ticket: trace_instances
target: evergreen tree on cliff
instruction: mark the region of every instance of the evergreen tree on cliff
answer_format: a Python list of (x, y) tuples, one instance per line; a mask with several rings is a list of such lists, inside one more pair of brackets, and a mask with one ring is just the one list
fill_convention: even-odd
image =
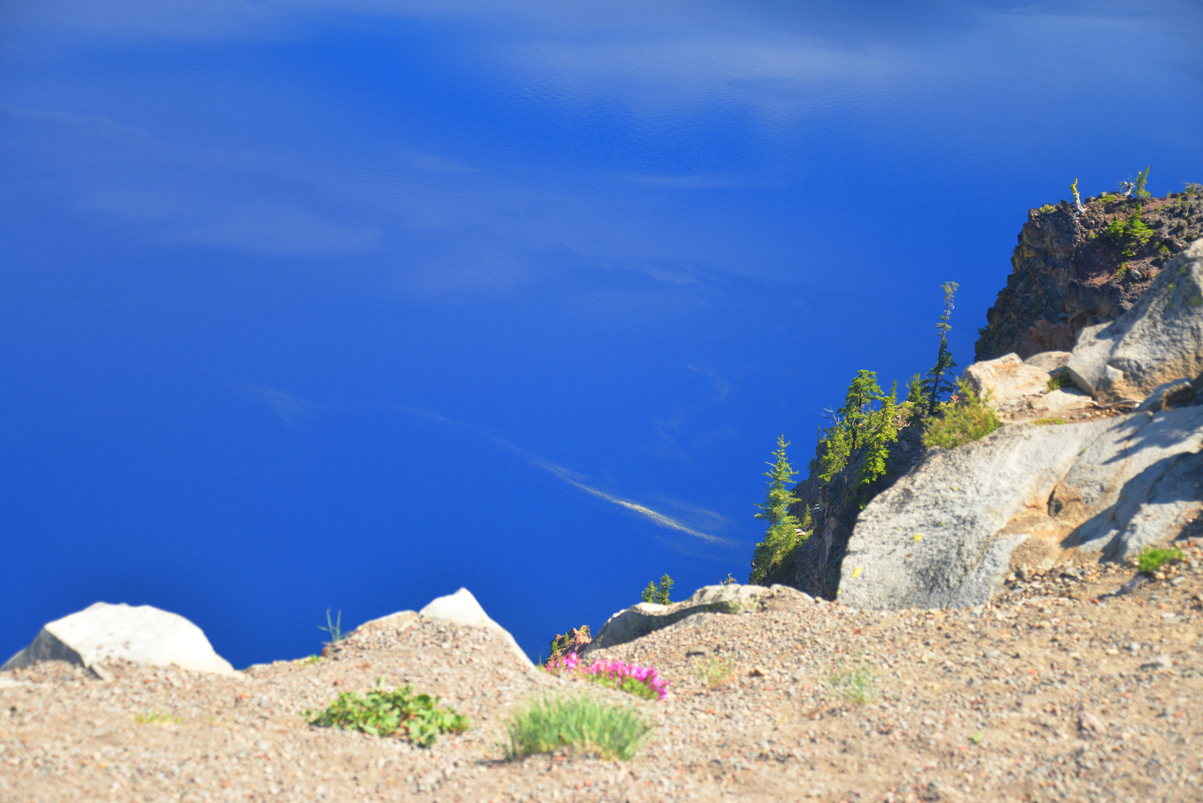
[(957, 386), (951, 380), (951, 369), (957, 366), (947, 346), (947, 334), (951, 327), (949, 321), (954, 295), (959, 286), (956, 282), (947, 282), (943, 285), (945, 308), (937, 326), (940, 338), (940, 344), (936, 364), (928, 373), (922, 384), (922, 389), (927, 395), (927, 416), (933, 415), (937, 404), (945, 393), (955, 392)]
[[(889, 394), (883, 394), (877, 387), (878, 399), (882, 404), (881, 409), (869, 414), (864, 441), (866, 450), (856, 482), (856, 487), (860, 489), (870, 485), (877, 479), (885, 474), (889, 452), (889, 445), (898, 439), (898, 426), (895, 420), (897, 412), (897, 383), (893, 383)], [(868, 504), (866, 498), (861, 505)]]
[[(754, 517), (767, 521), (769, 525), (765, 538), (754, 550), (750, 582), (756, 584), (780, 565), (785, 557), (790, 554), (800, 539), (797, 531), (800, 526), (799, 520), (789, 512), (789, 506), (799, 502), (790, 489), (795, 474), (786, 457), (786, 448), (789, 444), (781, 435), (778, 440), (778, 449), (774, 452), (775, 462), (767, 463), (772, 470), (764, 475), (770, 479), (765, 504), (759, 505), (761, 512)], [(800, 540), (804, 540), (808, 535), (804, 532)]]

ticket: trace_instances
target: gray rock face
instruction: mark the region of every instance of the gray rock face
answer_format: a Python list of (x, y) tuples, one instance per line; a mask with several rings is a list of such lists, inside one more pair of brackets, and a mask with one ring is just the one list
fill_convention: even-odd
[(1164, 267), (1134, 306), (1115, 321), (1087, 327), (1081, 331), (1067, 368), (1075, 384), (1100, 402), (1110, 403), (1125, 399), (1142, 400), (1157, 387), (1172, 380), (1199, 377), (1203, 372), (1203, 240), (1197, 240)]
[(47, 624), (29, 645), (0, 666), (0, 671), (21, 668), (46, 660), (61, 660), (88, 667), (103, 677), (102, 664), (120, 659), (139, 665), (162, 666), (174, 665), (183, 669), (229, 675), (234, 673), (233, 667), (216, 653), (201, 629), (182, 616), (149, 606), (114, 605), (98, 602), (81, 611)]
[(1065, 367), (1071, 356), (1071, 352), (1065, 351), (1045, 351), (1033, 355), (1024, 360), (1025, 364), (1047, 372), (1050, 374)]
[(582, 658), (595, 650), (609, 648), (626, 643), (673, 624), (695, 614), (708, 612), (736, 614), (744, 610), (756, 609), (759, 605), (759, 597), (773, 590), (804, 596), (801, 592), (782, 586), (767, 587), (752, 585), (706, 586), (696, 591), (688, 600), (666, 606), (653, 603), (641, 603), (612, 615), (581, 654)]
[(1169, 541), (1203, 508), (1203, 407), (1195, 406), (1052, 426), (1010, 425), (983, 439), (951, 450), (936, 450), (913, 472), (874, 499), (859, 516), (842, 565), (839, 601), (854, 607), (874, 609), (964, 607), (987, 603), (998, 590), (1010, 564), (1021, 561), (1049, 567), (1076, 558), (1121, 560), (1151, 544)]

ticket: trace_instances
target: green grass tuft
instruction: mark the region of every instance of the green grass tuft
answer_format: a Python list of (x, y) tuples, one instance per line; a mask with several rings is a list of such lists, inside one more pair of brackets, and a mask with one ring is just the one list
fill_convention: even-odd
[(987, 406), (983, 400), (979, 399), (971, 388), (962, 382), (959, 386), (959, 402), (946, 404), (940, 417), (929, 420), (924, 431), (923, 442), (925, 446), (950, 449), (981, 438), (999, 428), (1001, 423), (994, 411)]
[(517, 713), (507, 726), (509, 745), (503, 745), (504, 756), (510, 760), (540, 753), (548, 753), (566, 747), (586, 752), (595, 751), (605, 759), (629, 760), (646, 740), (653, 728), (632, 707), (607, 705), (585, 696), (545, 698), (533, 701)]
[(709, 661), (699, 666), (696, 671), (697, 677), (706, 684), (709, 689), (715, 690), (734, 680), (734, 661), (730, 659), (720, 659), (712, 656)]
[(1057, 417), (1053, 417), (1049, 418), (1044, 418), (1032, 421), (1033, 425), (1047, 426), (1056, 425), (1061, 425), (1066, 423), (1065, 419)]
[(858, 656), (850, 662), (844, 660), (838, 670), (833, 673), (829, 679), (830, 685), (837, 690), (849, 701), (858, 704), (864, 704), (874, 701), (877, 696), (878, 672), (873, 666)]
[(335, 644), (344, 638), (341, 628), (341, 609), (338, 614), (337, 621), (332, 622), (330, 616), (330, 608), (326, 610), (327, 627), (318, 626), (318, 629), (329, 633), (331, 637), (331, 644)]
[(160, 724), (167, 725), (179, 723), (181, 719), (164, 712), (157, 712), (138, 713), (134, 715), (135, 722), (140, 725), (149, 724)]
[(1141, 552), (1138, 558), (1137, 564), (1140, 571), (1151, 574), (1169, 562), (1183, 559), (1184, 555), (1178, 548), (1163, 549), (1150, 547)]

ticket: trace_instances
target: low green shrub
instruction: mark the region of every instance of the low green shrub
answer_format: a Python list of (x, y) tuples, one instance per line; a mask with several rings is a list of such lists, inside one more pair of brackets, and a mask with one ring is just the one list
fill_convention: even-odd
[(1184, 554), (1177, 548), (1162, 549), (1150, 547), (1142, 551), (1138, 557), (1137, 565), (1140, 571), (1151, 574), (1169, 562), (1184, 559)]
[(924, 446), (950, 449), (981, 438), (999, 428), (1001, 423), (996, 414), (985, 402), (977, 397), (976, 393), (963, 382), (959, 382), (958, 402), (951, 402), (943, 406), (941, 416), (928, 420), (923, 436)]
[(1058, 417), (1052, 417), (1048, 418), (1043, 418), (1030, 422), (1034, 425), (1048, 426), (1055, 425), (1061, 425), (1066, 423), (1065, 419)]
[(503, 746), (505, 757), (511, 760), (529, 755), (552, 752), (563, 747), (584, 751), (595, 751), (607, 760), (617, 759), (629, 760), (646, 740), (653, 728), (632, 707), (607, 705), (585, 696), (543, 698), (533, 701), (517, 713), (507, 725), (508, 744)]
[(1070, 378), (1067, 370), (1063, 368), (1057, 371), (1052, 373), (1046, 387), (1048, 392), (1074, 386), (1074, 381)]
[(407, 685), (399, 689), (385, 689), (381, 678), (377, 680), (377, 688), (363, 695), (353, 691), (341, 692), (326, 710), (321, 712), (307, 710), (302, 714), (309, 724), (322, 727), (354, 728), (376, 736), (397, 735), (423, 747), (431, 747), (441, 733), (461, 732), (467, 729), (469, 723), (465, 717), (445, 707), (438, 707), (438, 698), (427, 695), (414, 695), (412, 686)]

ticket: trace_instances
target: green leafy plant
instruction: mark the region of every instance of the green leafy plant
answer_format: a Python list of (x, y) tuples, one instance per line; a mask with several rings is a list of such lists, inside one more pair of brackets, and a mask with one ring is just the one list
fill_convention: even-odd
[(699, 665), (695, 671), (696, 676), (711, 690), (715, 690), (734, 680), (734, 661), (730, 659), (721, 659), (713, 655), (708, 661)]
[(1055, 425), (1061, 425), (1066, 423), (1065, 419), (1057, 417), (1052, 417), (1048, 418), (1043, 418), (1030, 422), (1034, 425), (1048, 426)]
[(1038, 211), (1041, 213), (1046, 214), (1053, 212), (1055, 208), (1052, 204), (1048, 204), (1046, 203), (1040, 207)]
[(1120, 267), (1116, 271), (1116, 275), (1117, 279), (1122, 280), (1126, 275), (1128, 271), (1129, 267), (1127, 261), (1121, 263)]
[(859, 656), (849, 661), (845, 659), (829, 678), (829, 684), (851, 702), (858, 704), (866, 704), (876, 699), (879, 676), (876, 668)]
[(165, 725), (174, 724), (180, 722), (180, 718), (171, 715), (167, 713), (154, 711), (152, 712), (138, 713), (134, 715), (135, 722), (140, 725), (151, 724), (161, 724)]
[(322, 661), (322, 656), (314, 654), (302, 659), (296, 659), (301, 663), (305, 665), (313, 665), (318, 663)]
[(660, 578), (659, 585), (649, 582), (648, 586), (644, 589), (641, 595), (641, 601), (663, 605), (667, 605), (671, 604), (669, 595), (674, 582), (667, 573)]
[(337, 622), (332, 622), (330, 616), (330, 608), (326, 610), (327, 627), (318, 626), (318, 629), (329, 633), (331, 637), (331, 643), (334, 644), (342, 640), (343, 636), (341, 629), (341, 609), (338, 613)]
[(310, 725), (361, 730), (375, 736), (397, 735), (423, 747), (431, 747), (441, 733), (463, 732), (470, 725), (465, 717), (437, 704), (439, 698), (424, 694), (415, 695), (411, 684), (395, 690), (384, 688), (383, 679), (378, 679), (377, 688), (364, 695), (353, 691), (341, 692), (325, 711), (305, 711), (302, 715)]
[(1196, 196), (1203, 195), (1203, 184), (1195, 182), (1184, 182), (1185, 185), (1184, 190), (1185, 195), (1192, 196)]
[(734, 585), (738, 585), (738, 582), (729, 571), (727, 578), (721, 581), (720, 585), (725, 586)]
[(923, 440), (924, 446), (950, 449), (981, 438), (999, 428), (1001, 423), (994, 411), (986, 404), (986, 400), (979, 399), (971, 387), (962, 382), (959, 386), (958, 402), (944, 405), (941, 417), (930, 419), (924, 431)]
[(1096, 201), (1103, 205), (1109, 204), (1119, 199), (1120, 196), (1109, 193), (1103, 193), (1097, 197)]
[(1046, 386), (1046, 391), (1050, 392), (1068, 387), (1074, 387), (1074, 382), (1070, 377), (1067, 370), (1063, 368), (1051, 373), (1051, 374)]
[(511, 760), (534, 754), (547, 753), (566, 747), (585, 752), (594, 751), (607, 760), (632, 758), (654, 729), (632, 707), (606, 705), (582, 695), (569, 697), (547, 697), (529, 702), (506, 726), (509, 743), (502, 746), (505, 757)]
[(1137, 564), (1139, 571), (1150, 574), (1157, 571), (1167, 563), (1183, 559), (1184, 555), (1181, 550), (1174, 548), (1165, 549), (1149, 547), (1142, 551), (1138, 557)]
[(778, 440), (778, 449), (774, 452), (775, 462), (767, 463), (772, 469), (764, 474), (769, 480), (765, 503), (759, 505), (761, 512), (754, 517), (768, 522), (769, 526), (764, 539), (754, 549), (750, 582), (757, 583), (779, 566), (795, 547), (799, 539), (804, 540), (809, 534), (797, 535), (802, 523), (790, 513), (789, 507), (799, 502), (789, 488), (796, 473), (789, 464), (786, 454), (786, 448), (789, 444), (781, 435)]

